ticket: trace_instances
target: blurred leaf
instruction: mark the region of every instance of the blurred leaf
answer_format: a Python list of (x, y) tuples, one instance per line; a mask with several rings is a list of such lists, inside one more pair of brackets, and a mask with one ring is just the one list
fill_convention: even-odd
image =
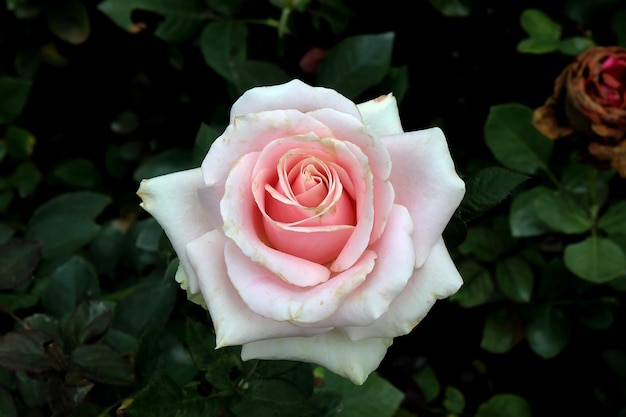
[(123, 249), (122, 246), (125, 231), (122, 224), (115, 219), (104, 224), (96, 238), (91, 242), (89, 250), (89, 256), (99, 274), (111, 277), (115, 275)]
[(581, 278), (596, 283), (600, 283), (608, 281), (616, 277), (625, 271), (626, 267), (626, 258), (621, 248), (611, 240), (607, 238), (602, 238), (595, 236), (591, 236), (580, 242), (571, 244), (565, 247), (564, 256), (564, 262), (568, 269)]
[(536, 308), (533, 316), (526, 325), (526, 338), (532, 350), (544, 359), (552, 358), (558, 355), (565, 347), (569, 341), (570, 335), (570, 328), (566, 317), (560, 309), (550, 306)]
[(72, 256), (69, 260), (56, 269), (53, 273), (42, 294), (42, 302), (45, 309), (56, 317), (62, 317), (71, 314), (79, 303), (84, 299), (90, 299), (96, 297), (100, 294), (99, 284), (97, 275), (93, 267), (88, 261), (81, 257), (77, 256)]
[(549, 231), (548, 227), (545, 224), (537, 215), (532, 202), (540, 195), (542, 195), (548, 191), (546, 187), (539, 186), (523, 192), (514, 197), (511, 205), (509, 218), (511, 233), (512, 237), (528, 237), (541, 235)]
[(15, 373), (18, 387), (21, 397), (29, 407), (40, 407), (46, 404), (46, 396), (45, 383), (42, 381), (32, 377), (27, 372), (19, 371)]
[(471, 10), (471, 0), (429, 0), (430, 4), (436, 9), (443, 15), (449, 17), (466, 17), (470, 14)]
[(28, 222), (33, 223), (63, 214), (80, 217), (92, 220), (96, 219), (112, 201), (112, 197), (100, 193), (89, 191), (75, 191), (60, 194), (48, 200), (34, 211), (33, 215)]
[(68, 383), (61, 379), (60, 375), (54, 375), (48, 379), (47, 383), (48, 405), (52, 412), (52, 416), (65, 416), (74, 411), (78, 405), (84, 402), (88, 394), (94, 386), (94, 384), (83, 378), (77, 380), (73, 380)]
[(390, 68), (391, 58), (395, 34), (390, 32), (380, 34), (370, 35), (358, 35), (346, 38), (328, 51), (320, 64), (317, 85), (332, 88), (352, 99), (356, 98), (367, 90), (382, 81)]
[(119, 301), (115, 309), (113, 326), (117, 329), (137, 337), (149, 331), (162, 329), (175, 305), (177, 289), (174, 280), (169, 281), (152, 279), (146, 280), (140, 285), (135, 288)]
[(455, 414), (461, 414), (465, 407), (465, 399), (463, 394), (460, 390), (455, 387), (451, 386), (447, 386), (444, 393), (443, 405), (448, 412)]
[(16, 119), (21, 113), (26, 103), (32, 85), (31, 81), (15, 78), (3, 76), (0, 76), (0, 124), (10, 122)]
[(18, 330), (7, 333), (0, 337), (0, 366), (17, 371), (24, 371), (37, 372), (49, 370), (52, 366), (46, 357), (45, 352), (45, 347), (51, 340), (50, 336), (38, 330)]
[(527, 263), (522, 259), (518, 257), (510, 257), (497, 262), (495, 276), (500, 289), (506, 297), (516, 302), (522, 303), (526, 303), (530, 301), (532, 294), (534, 279), (533, 271)]
[(528, 176), (500, 167), (488, 167), (482, 169), (470, 177), (466, 183), (466, 193), (460, 207), (463, 218), (468, 221), (474, 219), (494, 207), (506, 198), (515, 188), (528, 179)]
[(530, 407), (527, 401), (523, 398), (515, 394), (496, 394), (487, 401), (481, 404), (477, 410), (476, 417), (531, 417), (532, 415)]
[(558, 49), (563, 54), (571, 56), (575, 56), (579, 55), (591, 47), (596, 46), (592, 39), (584, 37), (570, 37), (560, 41)]
[(4, 417), (18, 417), (18, 413), (16, 408), (11, 394), (0, 385), (0, 414)]
[(507, 309), (501, 308), (489, 313), (484, 324), (482, 338), (480, 343), (480, 347), (491, 353), (501, 354), (507, 352), (515, 346), (521, 339), (523, 332), (522, 326), (518, 319), (510, 314)]
[(550, 18), (547, 14), (540, 10), (536, 9), (525, 9), (520, 16), (520, 23), (522, 27), (531, 38), (550, 40), (559, 40), (561, 36), (561, 26)]
[(73, 187), (82, 188), (88, 188), (93, 187), (99, 183), (101, 179), (101, 176), (99, 171), (91, 160), (80, 158), (65, 160), (58, 164), (52, 171), (52, 175), (65, 184)]
[(392, 417), (399, 407), (405, 395), (389, 382), (375, 373), (370, 374), (368, 378), (364, 384), (360, 386), (356, 385), (350, 381), (329, 371), (325, 370), (322, 378), (323, 382), (318, 391), (325, 392), (333, 392), (339, 394), (341, 398), (341, 417)]
[(6, 190), (8, 191), (0, 192), (0, 213), (5, 211), (9, 209), (8, 208), (10, 204), (13, 199), (13, 192), (10, 190)]
[(10, 125), (7, 129), (5, 136), (7, 151), (10, 156), (16, 159), (22, 159), (29, 158), (32, 154), (36, 141), (35, 137), (28, 131), (19, 127), (12, 125)]
[(562, 4), (562, 9), (564, 12), (572, 21), (577, 22), (582, 25), (587, 25), (592, 20), (600, 16), (611, 16), (611, 12), (615, 11), (617, 7), (623, 6), (622, 0), (565, 0)]
[(165, 376), (160, 376), (150, 381), (147, 385), (124, 410), (124, 416), (133, 417), (186, 417), (217, 416), (221, 406), (220, 399), (213, 397), (206, 397), (200, 396), (196, 389), (184, 390), (169, 378)]
[(93, 341), (93, 339), (103, 336), (111, 324), (113, 314), (111, 310), (106, 304), (101, 301), (91, 300), (86, 300), (79, 303), (65, 324), (65, 336), (71, 348), (72, 347)]
[(15, 229), (11, 227), (4, 224), (0, 223), (0, 244), (4, 244), (8, 242), (11, 239), (15, 233)]
[(65, 0), (53, 3), (46, 13), (49, 29), (61, 39), (69, 43), (76, 45), (83, 43), (88, 39), (90, 32), (90, 22), (88, 13), (86, 7), (78, 0)]
[(206, 0), (206, 4), (213, 10), (224, 16), (233, 17), (241, 11), (245, 6), (248, 0), (230, 0), (226, 2), (222, 0)]
[(473, 261), (466, 261), (459, 264), (459, 271), (464, 280), (464, 284), (459, 291), (450, 297), (450, 300), (457, 301), (462, 308), (469, 308), (478, 306), (487, 302), (491, 296), (494, 290), (494, 284), (489, 270), (478, 263)]
[(240, 63), (246, 60), (247, 54), (247, 27), (242, 21), (225, 20), (227, 21), (217, 21), (207, 24), (202, 31), (199, 40), (199, 45), (207, 65), (228, 81), (234, 82), (237, 75), (233, 71), (234, 63)]
[(521, 53), (538, 54), (542, 54), (556, 51), (559, 47), (561, 45), (560, 41), (552, 39), (538, 38), (531, 37), (521, 40), (517, 45), (517, 51)]
[(481, 261), (492, 262), (498, 259), (505, 248), (503, 241), (496, 230), (483, 226), (476, 226), (468, 229), (466, 237), (463, 243), (460, 244), (458, 248), (461, 253), (466, 254), (472, 254)]
[(305, 415), (309, 407), (307, 397), (289, 382), (281, 379), (257, 379), (250, 381), (248, 387), (242, 394), (242, 399), (232, 407), (232, 411), (236, 417), (246, 417), (254, 415), (256, 417), (269, 417), (276, 416), (276, 410), (280, 410), (280, 417), (299, 417)]
[(605, 213), (601, 216), (598, 223), (598, 227), (610, 234), (626, 234), (626, 201), (621, 201), (609, 206)]
[(491, 106), (484, 128), (486, 144), (498, 161), (508, 168), (527, 174), (533, 174), (539, 169), (544, 169), (551, 154), (554, 143), (538, 132), (531, 123), (533, 111), (529, 107), (516, 103)]
[(622, 47), (626, 47), (626, 9), (616, 12), (613, 16), (611, 22), (611, 27), (616, 36), (617, 40), (616, 44)]
[(108, 346), (101, 344), (79, 346), (72, 351), (71, 356), (71, 362), (80, 369), (86, 378), (93, 381), (111, 385), (124, 385), (132, 383), (134, 379), (134, 372), (130, 362), (117, 352)]
[(60, 256), (68, 255), (79, 249), (96, 237), (99, 231), (99, 225), (89, 219), (73, 215), (68, 215), (61, 214), (54, 216), (48, 216), (45, 218), (28, 224), (26, 232), (26, 238), (39, 241), (43, 243), (42, 252), (44, 259)]
[(29, 161), (20, 163), (9, 178), (9, 183), (18, 190), (18, 193), (21, 198), (27, 197), (33, 194), (40, 182), (42, 177), (36, 165)]
[(0, 303), (4, 305), (7, 310), (14, 311), (29, 308), (35, 306), (39, 301), (40, 295), (48, 282), (44, 279), (39, 278), (35, 280), (32, 288), (25, 289), (24, 292), (16, 291), (9, 293), (0, 293)]
[(615, 321), (615, 316), (610, 306), (603, 303), (588, 303), (582, 304), (576, 309), (579, 316), (580, 322), (588, 328), (602, 330), (608, 330)]
[(411, 375), (412, 379), (418, 386), (424, 399), (424, 402), (429, 403), (438, 397), (441, 389), (440, 383), (433, 369), (430, 365), (426, 365)]
[(163, 17), (155, 32), (156, 36), (167, 42), (181, 42), (191, 37), (199, 28), (202, 22), (206, 17), (201, 0), (104, 0), (98, 4), (97, 8), (106, 15), (120, 27), (132, 33), (137, 33), (145, 29), (145, 22), (135, 22), (131, 19), (131, 15), (134, 10), (139, 10), (157, 13)]
[(190, 150), (185, 148), (173, 148), (151, 157), (139, 166), (133, 175), (134, 180), (138, 183), (143, 179), (147, 179), (166, 174), (187, 169), (192, 168), (192, 156)]
[(33, 273), (37, 267), (41, 260), (41, 245), (39, 242), (20, 239), (11, 240), (7, 243), (0, 245), (0, 290), (14, 288), (22, 284), (33, 277)]
[(289, 81), (291, 77), (280, 67), (271, 62), (247, 60), (246, 61), (233, 63), (233, 81), (239, 94), (254, 87), (271, 85), (283, 83)]
[(564, 195), (556, 191), (542, 189), (536, 194), (532, 204), (537, 216), (542, 222), (555, 231), (568, 234), (575, 234), (582, 233), (590, 229), (592, 225), (592, 221), (590, 215), (586, 211), (573, 201), (569, 195)]
[(209, 150), (213, 142), (221, 135), (222, 131), (214, 127), (209, 126), (203, 123), (200, 128), (198, 132), (194, 143), (193, 156), (193, 166), (200, 166), (205, 157)]

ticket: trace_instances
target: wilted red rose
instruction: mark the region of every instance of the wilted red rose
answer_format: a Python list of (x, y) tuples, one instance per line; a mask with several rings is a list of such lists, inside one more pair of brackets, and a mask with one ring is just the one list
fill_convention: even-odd
[(593, 47), (584, 52), (562, 71), (555, 81), (553, 95), (546, 100), (545, 104), (535, 110), (533, 122), (536, 128), (551, 140), (577, 133), (590, 139), (588, 151), (592, 158), (607, 162), (619, 172), (622, 177), (626, 177), (626, 163), (623, 149), (626, 138), (626, 48), (611, 46), (609, 47)]

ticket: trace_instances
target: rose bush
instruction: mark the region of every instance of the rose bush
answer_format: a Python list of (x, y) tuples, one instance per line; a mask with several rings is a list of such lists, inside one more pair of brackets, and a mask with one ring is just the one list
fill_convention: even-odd
[(617, 169), (621, 176), (626, 178), (626, 48), (614, 46), (597, 46), (589, 49), (580, 55), (562, 71), (555, 81), (553, 95), (546, 100), (545, 104), (535, 110), (533, 122), (538, 129), (551, 140), (578, 133), (589, 138), (588, 152), (593, 158), (604, 161), (608, 161), (610, 165)]
[(409, 333), (437, 300), (455, 293), (463, 283), (443, 241), (442, 232), (464, 196), (465, 185), (457, 174), (443, 133), (439, 128), (403, 133), (396, 102), (391, 94), (358, 105), (331, 89), (312, 87), (296, 79), (287, 84), (249, 89), (232, 106), (229, 125), (212, 146), (199, 168), (143, 180), (138, 191), (143, 207), (160, 223), (179, 257), (180, 266), (177, 278), (191, 299), (208, 307), (215, 329), (217, 346), (242, 345), (242, 359), (287, 359), (317, 363), (360, 384), (378, 367), (394, 337)]

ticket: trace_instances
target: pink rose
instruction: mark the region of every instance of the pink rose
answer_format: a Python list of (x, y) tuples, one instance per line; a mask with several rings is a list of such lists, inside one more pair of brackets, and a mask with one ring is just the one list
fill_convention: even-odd
[(332, 89), (312, 87), (295, 80), (281, 85), (251, 89), (242, 95), (231, 108), (230, 124), (212, 146), (201, 167), (142, 181), (138, 192), (144, 208), (160, 223), (181, 260), (177, 278), (192, 300), (207, 305), (216, 331), (217, 346), (242, 345), (242, 359), (285, 359), (318, 363), (360, 385), (378, 367), (394, 337), (407, 334), (427, 313), (436, 300), (452, 295), (463, 283), (442, 239), (442, 232), (464, 196), (465, 185), (457, 174), (443, 133), (439, 128), (403, 133), (395, 99), (391, 94), (357, 105)]

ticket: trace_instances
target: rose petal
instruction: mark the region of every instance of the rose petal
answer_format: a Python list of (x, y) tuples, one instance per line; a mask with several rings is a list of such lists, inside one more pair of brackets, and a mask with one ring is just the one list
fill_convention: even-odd
[(396, 98), (391, 94), (386, 94), (357, 105), (357, 107), (362, 117), (363, 123), (371, 129), (376, 134), (380, 136), (386, 135), (399, 134), (404, 132), (401, 123)]
[(375, 267), (363, 283), (344, 300), (334, 314), (327, 319), (316, 323), (317, 325), (333, 327), (356, 326), (366, 326), (378, 319), (388, 310), (390, 305), (405, 288), (415, 269), (415, 253), (412, 239), (413, 223), (406, 208), (398, 205), (394, 205), (384, 233), (379, 241), (370, 247), (377, 255)]
[(191, 293), (197, 293), (199, 290), (197, 278), (191, 269), (184, 249), (186, 243), (217, 227), (207, 214), (200, 202), (196, 190), (204, 186), (200, 169), (197, 168), (142, 180), (137, 194), (142, 200), (141, 206), (154, 217), (163, 228), (179, 258), (180, 262), (188, 273), (188, 288)]
[(316, 363), (325, 367), (335, 373), (349, 379), (357, 385), (363, 384), (367, 378), (380, 364), (386, 353), (387, 349), (394, 340), (390, 338), (374, 338), (355, 341), (351, 341), (337, 330), (309, 337), (300, 337), (276, 339), (245, 344), (242, 348), (241, 356), (243, 360), (256, 359), (274, 359), (299, 361)]
[(341, 329), (351, 340), (359, 340), (374, 337), (395, 337), (407, 334), (423, 319), (437, 300), (448, 297), (458, 291), (463, 281), (442, 239), (440, 239), (432, 250), (430, 255), (422, 267), (416, 270), (405, 289), (401, 293), (393, 302), (387, 312), (371, 325), (363, 327), (345, 327)]
[(314, 328), (304, 329), (286, 322), (279, 322), (262, 317), (251, 311), (241, 299), (230, 282), (224, 260), (224, 247), (228, 239), (220, 231), (214, 230), (203, 235), (188, 244), (186, 248), (186, 254), (192, 268), (186, 272), (193, 271), (199, 280), (199, 286), (208, 307), (216, 332), (216, 348), (247, 343), (260, 340), (292, 336), (302, 336), (304, 332), (310, 334), (315, 334), (329, 330), (322, 328)]
[(265, 267), (284, 280), (301, 286), (327, 281), (330, 276), (330, 270), (322, 265), (281, 252), (268, 246), (268, 242), (263, 241), (258, 232), (263, 229), (261, 216), (251, 191), (251, 181), (252, 171), (259, 155), (258, 153), (251, 153), (242, 157), (231, 171), (226, 182), (224, 197), (221, 202), (221, 216), (223, 220), (223, 230), (226, 235), (235, 241), (243, 253), (253, 261)]
[[(374, 267), (376, 255), (373, 251), (366, 251), (362, 257), (353, 267), (334, 276), (330, 280), (304, 288), (289, 284), (273, 274), (269, 270), (247, 258), (234, 243), (228, 241), (224, 254), (229, 276), (232, 283), (245, 303), (251, 310), (260, 315), (278, 321), (288, 321), (296, 323), (315, 323), (328, 317), (335, 312), (345, 298), (361, 284)], [(302, 276), (300, 280), (307, 280), (307, 276)]]
[(353, 102), (334, 90), (320, 87), (313, 87), (295, 79), (289, 82), (279, 85), (253, 88), (245, 92), (232, 106), (230, 116), (231, 124), (235, 117), (246, 114), (270, 110), (295, 109), (303, 113), (322, 108), (330, 108), (360, 118), (360, 114)]
[(383, 136), (382, 140), (390, 154), (393, 166), (390, 178), (396, 194), (396, 203), (407, 207), (415, 225), (414, 242), (416, 253), (416, 267), (420, 267), (429, 255), (431, 249), (440, 238), (445, 227), (462, 200), (465, 193), (465, 185), (456, 172), (443, 132), (438, 127), (391, 136)]

